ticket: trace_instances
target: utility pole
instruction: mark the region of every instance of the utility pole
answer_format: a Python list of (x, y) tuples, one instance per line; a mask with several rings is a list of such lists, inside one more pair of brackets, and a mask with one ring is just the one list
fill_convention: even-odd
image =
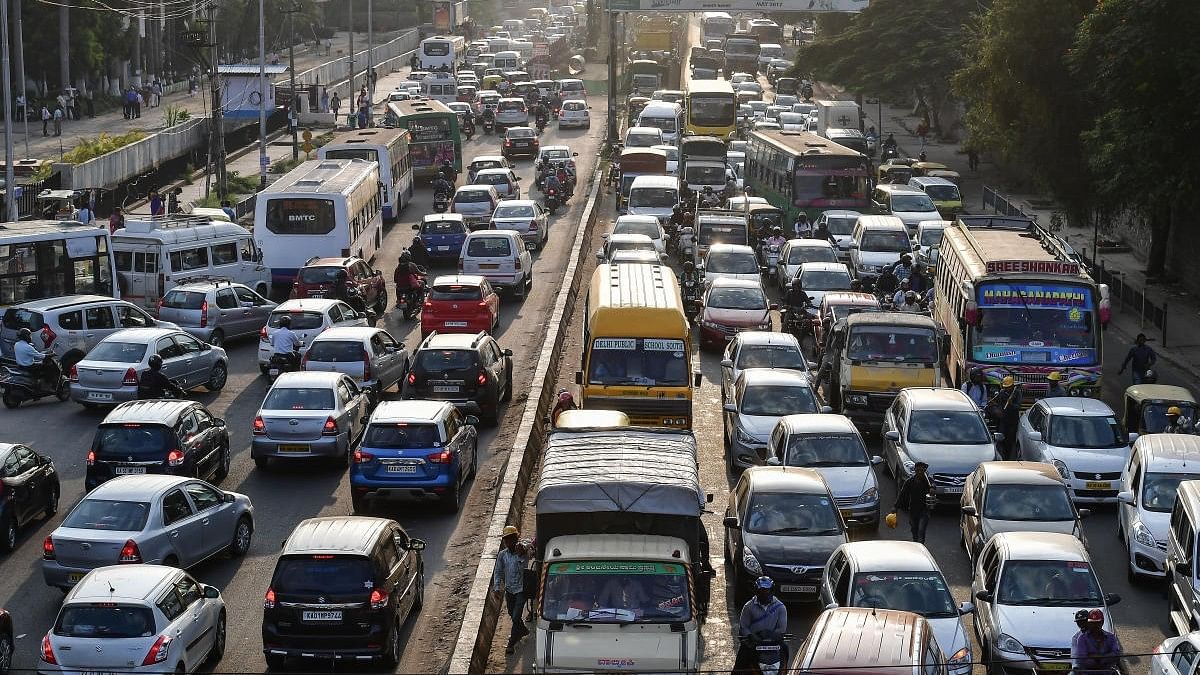
[(616, 142), (618, 131), (616, 108), (617, 71), (617, 12), (608, 8), (609, 47), (608, 52), (608, 105), (607, 132), (609, 145)]
[(259, 189), (264, 190), (267, 185), (267, 178), (268, 160), (266, 144), (266, 104), (265, 97), (266, 91), (265, 68), (265, 23), (264, 8), (265, 0), (259, 0), (259, 32), (258, 36), (259, 60), (259, 137), (260, 145), (259, 150), (260, 180)]
[[(200, 43), (200, 47), (207, 46), (211, 49), (210, 62), (211, 109), (212, 115), (210, 134), (210, 155), (216, 180), (216, 190), (219, 201), (227, 197), (227, 179), (226, 172), (221, 88), (218, 70), (219, 54), (217, 39), (217, 3), (212, 1), (209, 5), (209, 36), (207, 45)], [(206, 185), (206, 199), (209, 192)]]
[(348, 86), (349, 90), (348, 99), (350, 102), (350, 108), (352, 116), (357, 115), (356, 103), (357, 99), (354, 85), (355, 79), (354, 25), (354, 16), (353, 12), (354, 0), (346, 0), (348, 9), (349, 35), (349, 69)]
[(22, 0), (14, 0), (12, 7), (13, 13), (13, 22), (16, 28), (14, 46), (15, 57), (16, 61), (15, 68), (19, 77), (18, 90), (22, 99), (25, 103), (22, 118), (24, 135), (25, 157), (29, 158), (30, 154), (29, 143), (28, 120), (30, 105), (27, 95), (26, 87), (25, 66), (23, 55), (23, 37)]
[(367, 0), (367, 70), (366, 74), (368, 95), (368, 106), (373, 105), (374, 97), (375, 83), (373, 57), (373, 0)]
[(300, 9), (298, 3), (294, 3), (284, 12), (288, 13), (290, 34), (289, 41), (289, 62), (291, 97), (289, 105), (289, 123), (291, 127), (293, 159), (298, 159), (299, 148), (298, 143), (298, 125), (299, 101), (296, 88), (296, 76), (294, 54), (295, 33), (294, 28), (294, 16)]
[(2, 65), (3, 69), (3, 111), (5, 124), (4, 131), (5, 153), (5, 202), (6, 210), (5, 221), (12, 222), (19, 220), (17, 200), (16, 196), (17, 186), (15, 182), (12, 112), (12, 75), (10, 65), (9, 24), (9, 0), (0, 0), (0, 20), (3, 24), (0, 34), (0, 47), (3, 51)]

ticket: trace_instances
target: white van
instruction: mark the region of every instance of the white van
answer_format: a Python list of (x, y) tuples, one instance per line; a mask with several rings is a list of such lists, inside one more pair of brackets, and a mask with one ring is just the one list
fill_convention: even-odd
[(458, 85), (456, 78), (449, 73), (437, 72), (426, 76), (421, 82), (421, 94), (427, 98), (441, 102), (447, 105), (457, 101), (458, 93), (457, 89)]
[(904, 253), (912, 254), (912, 245), (907, 228), (902, 220), (895, 216), (865, 215), (859, 217), (854, 227), (850, 247), (850, 265), (852, 274), (867, 286), (873, 284), (885, 267), (895, 264)]
[(1118, 531), (1125, 544), (1128, 560), (1128, 575), (1130, 579), (1162, 578), (1165, 573), (1171, 514), (1179, 494), (1179, 484), (1185, 480), (1200, 480), (1200, 464), (1194, 460), (1200, 456), (1200, 437), (1190, 434), (1150, 434), (1138, 438), (1134, 443), (1121, 479), (1121, 490), (1118, 494)]
[(464, 36), (435, 36), (427, 38), (421, 42), (418, 50), (421, 69), (430, 71), (447, 67), (451, 71), (456, 70), (457, 64), (465, 62), (466, 46)]
[(654, 127), (661, 130), (663, 142), (669, 144), (678, 144), (681, 130), (683, 117), (682, 108), (678, 103), (674, 103), (662, 101), (652, 101), (640, 113), (636, 127)]
[(170, 216), (162, 219), (126, 220), (126, 226), (112, 235), (111, 241), (123, 298), (148, 309), (156, 309), (159, 299), (178, 284), (203, 277), (227, 279), (248, 286), (265, 296), (270, 292), (270, 274), (249, 230), (231, 222), (184, 216)]
[(514, 36), (520, 36), (525, 34), (525, 22), (520, 19), (505, 19), (502, 24), (504, 29)]
[(510, 50), (496, 52), (494, 63), (494, 67), (499, 68), (503, 71), (518, 71), (521, 67), (521, 58), (519, 52)]
[(674, 208), (679, 202), (679, 180), (673, 176), (640, 175), (636, 177), (631, 185), (627, 202), (627, 214), (632, 215), (655, 216), (662, 225), (671, 218)]
[(512, 40), (510, 44), (512, 50), (517, 51), (520, 56), (522, 63), (528, 63), (529, 60), (533, 58), (534, 46), (532, 42), (524, 39)]
[(506, 37), (492, 37), (487, 40), (488, 47), (488, 51), (494, 54), (497, 54), (503, 51), (510, 50), (510, 46), (511, 40)]

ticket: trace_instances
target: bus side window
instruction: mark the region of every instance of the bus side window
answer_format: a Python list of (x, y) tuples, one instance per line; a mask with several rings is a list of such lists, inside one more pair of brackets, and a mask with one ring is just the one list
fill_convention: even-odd
[(146, 273), (153, 274), (158, 272), (158, 260), (157, 253), (136, 252), (134, 255), (134, 266), (133, 271), (141, 273)]

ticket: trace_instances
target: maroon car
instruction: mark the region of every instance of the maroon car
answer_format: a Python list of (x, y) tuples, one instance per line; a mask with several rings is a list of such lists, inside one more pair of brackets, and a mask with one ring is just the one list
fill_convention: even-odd
[[(387, 308), (387, 291), (384, 278), (381, 272), (372, 268), (366, 261), (356, 257), (314, 258), (309, 259), (298, 272), (289, 297), (291, 299), (324, 298), (342, 297), (357, 309), (372, 309), (376, 315), (382, 316)], [(337, 296), (335, 285), (339, 271), (345, 272), (347, 289), (345, 296)], [(355, 297), (361, 298), (361, 307)]]

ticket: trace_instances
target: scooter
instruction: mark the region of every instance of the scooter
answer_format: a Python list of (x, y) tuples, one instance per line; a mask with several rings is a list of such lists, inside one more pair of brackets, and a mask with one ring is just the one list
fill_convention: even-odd
[(700, 310), (700, 291), (698, 281), (689, 277), (683, 281), (682, 297), (685, 314), (690, 320), (698, 315)]
[(443, 192), (439, 192), (434, 195), (433, 204), (433, 208), (436, 213), (445, 213), (449, 207), (449, 196)]
[(267, 374), (269, 381), (273, 383), (282, 373), (289, 372), (296, 372), (301, 370), (301, 358), (299, 352), (299, 347), (304, 346), (301, 342), (297, 350), (291, 354), (273, 353), (268, 361)]
[(550, 215), (554, 215), (560, 204), (559, 188), (552, 188), (545, 189), (545, 206)]
[(4, 372), (0, 376), (0, 386), (3, 390), (3, 403), (6, 408), (15, 409), (23, 402), (36, 400), (50, 396), (55, 396), (61, 401), (66, 401), (69, 397), (69, 381), (63, 373), (61, 365), (53, 354), (48, 354), (45, 358), (45, 364), (52, 364), (57, 373), (57, 385), (53, 388), (48, 388), (44, 378), (35, 377), (20, 367), (4, 366)]
[(775, 275), (780, 255), (781, 246), (774, 244), (764, 244), (762, 251), (762, 256), (769, 275)]
[(475, 128), (473, 124), (464, 124), (461, 128), (463, 135), (467, 141), (471, 141), (475, 132)]
[(741, 640), (742, 644), (753, 649), (755, 653), (757, 670), (760, 675), (778, 675), (782, 665), (788, 661), (789, 651), (786, 644), (786, 640), (790, 639), (791, 635), (785, 634), (781, 640), (759, 640), (749, 636), (743, 636)]

